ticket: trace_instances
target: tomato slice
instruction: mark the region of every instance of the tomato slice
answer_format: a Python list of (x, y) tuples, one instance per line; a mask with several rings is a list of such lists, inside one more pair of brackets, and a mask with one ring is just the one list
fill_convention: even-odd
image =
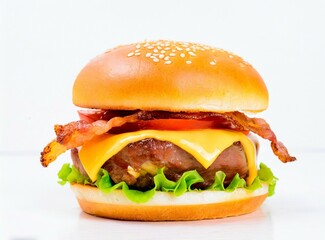
[(89, 123), (91, 123), (95, 121), (100, 120), (103, 115), (106, 112), (103, 110), (78, 110), (78, 113), (80, 120), (83, 120)]
[[(141, 130), (147, 129), (164, 130), (176, 130), (174, 131), (188, 130), (213, 128), (228, 129), (234, 129), (231, 123), (227, 122), (227, 121), (215, 119), (211, 120), (183, 119), (156, 119), (152, 120), (140, 120), (136, 122), (132, 123), (127, 123), (119, 127), (112, 128), (109, 132), (116, 134), (126, 132), (136, 131)], [(94, 122), (98, 120), (107, 120), (113, 117), (118, 116), (118, 112), (113, 112), (102, 110), (79, 110), (78, 112), (80, 119), (90, 123)], [(241, 131), (245, 134), (249, 134), (249, 131)]]
[(185, 119), (154, 119), (156, 120), (144, 121), (143, 121), (139, 124), (141, 128), (146, 129), (168, 130), (181, 130), (200, 129), (213, 128), (214, 126), (214, 122), (212, 121), (196, 120), (192, 119), (188, 119), (184, 120)]

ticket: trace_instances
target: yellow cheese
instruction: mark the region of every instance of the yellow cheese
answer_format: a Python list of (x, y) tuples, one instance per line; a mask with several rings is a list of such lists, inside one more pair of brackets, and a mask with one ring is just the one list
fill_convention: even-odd
[(205, 129), (203, 130), (177, 131), (145, 130), (138, 131), (113, 135), (114, 134), (106, 134), (99, 136), (84, 144), (79, 153), (79, 156), (86, 172), (94, 182), (97, 178), (97, 174), (99, 170), (106, 161), (117, 153), (130, 143), (139, 141), (144, 139), (151, 138), (164, 141), (168, 141), (178, 146), (193, 156), (206, 168), (207, 168), (211, 165), (221, 152), (230, 146), (235, 142), (240, 141), (244, 148), (247, 160), (249, 172), (249, 176), (246, 183), (251, 184), (254, 179), (257, 175), (255, 146), (253, 142), (244, 134), (236, 131), (215, 129)]

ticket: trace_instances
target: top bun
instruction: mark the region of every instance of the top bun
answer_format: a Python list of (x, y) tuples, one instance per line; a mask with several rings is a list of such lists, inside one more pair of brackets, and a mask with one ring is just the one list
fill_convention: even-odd
[(268, 91), (261, 77), (254, 68), (241, 58), (226, 51), (205, 45), (192, 43), (161, 40), (157, 41), (146, 41), (114, 48), (96, 57), (85, 66), (79, 74), (74, 84), (73, 91), (73, 101), (75, 105), (87, 108), (122, 110), (160, 110), (176, 112), (182, 111), (193, 112), (217, 112), (246, 111), (257, 112), (265, 110), (268, 105)]

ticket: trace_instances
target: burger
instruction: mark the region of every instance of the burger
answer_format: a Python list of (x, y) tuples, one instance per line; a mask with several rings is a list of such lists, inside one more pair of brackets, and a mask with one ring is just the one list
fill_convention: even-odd
[(273, 194), (277, 179), (265, 164), (256, 162), (258, 147), (257, 136), (270, 141), (273, 152), (283, 162), (295, 161), (264, 119), (254, 117), (257, 113), (266, 109), (268, 105), (268, 93), (265, 83), (255, 69), (241, 58), (227, 51), (202, 44), (160, 40), (158, 41), (146, 41), (116, 47), (94, 58), (81, 71), (74, 82), (73, 91), (73, 103), (79, 107), (79, 119), (64, 125), (55, 125), (56, 138), (45, 147), (41, 154), (41, 164), (46, 167), (65, 151), (70, 150), (72, 163), (65, 163), (58, 174), (60, 184), (69, 183), (83, 211), (92, 215), (114, 219), (148, 221), (187, 220), (194, 220), (220, 218), (245, 214), (255, 211), (267, 197)]

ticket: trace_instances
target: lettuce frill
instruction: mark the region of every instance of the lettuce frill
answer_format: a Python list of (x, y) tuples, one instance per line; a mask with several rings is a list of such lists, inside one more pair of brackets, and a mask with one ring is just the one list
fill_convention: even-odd
[[(131, 189), (129, 187), (124, 181), (116, 184), (112, 181), (107, 171), (103, 169), (99, 169), (97, 181), (93, 182), (87, 177), (81, 174), (76, 167), (67, 163), (62, 166), (62, 167), (58, 174), (60, 184), (63, 185), (67, 183), (76, 183), (94, 186), (101, 190), (102, 192), (107, 194), (117, 189), (121, 189), (127, 198), (132, 201), (138, 203), (145, 203), (153, 197), (156, 191), (171, 192), (176, 196), (180, 196), (186, 192), (193, 191), (205, 191), (191, 187), (194, 184), (203, 182), (204, 180), (196, 170), (184, 172), (180, 179), (176, 182), (167, 179), (163, 169), (159, 169), (154, 179), (154, 187), (147, 191), (142, 191)], [(226, 176), (224, 172), (220, 171), (216, 172), (214, 182), (207, 190), (232, 192), (238, 188), (243, 188), (249, 191), (254, 191), (257, 189), (262, 187), (262, 183), (268, 184), (269, 188), (269, 197), (274, 194), (277, 179), (273, 174), (270, 168), (268, 168), (265, 164), (261, 163), (258, 171), (258, 175), (254, 180), (252, 184), (248, 186), (243, 178), (240, 178), (238, 174), (235, 175), (230, 184), (226, 188), (224, 185), (224, 181)]]

